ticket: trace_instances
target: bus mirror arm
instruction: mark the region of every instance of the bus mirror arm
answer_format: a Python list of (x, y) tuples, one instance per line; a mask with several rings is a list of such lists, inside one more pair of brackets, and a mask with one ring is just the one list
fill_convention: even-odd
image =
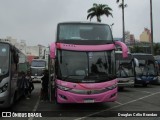
[(128, 57), (128, 48), (124, 43), (119, 41), (115, 41), (115, 45), (117, 45), (121, 46), (122, 50), (123, 59), (124, 58)]

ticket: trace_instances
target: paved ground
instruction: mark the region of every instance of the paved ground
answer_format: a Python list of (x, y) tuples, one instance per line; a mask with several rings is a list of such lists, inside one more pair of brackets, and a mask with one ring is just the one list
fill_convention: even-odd
[[(130, 116), (143, 116), (144, 114), (149, 115), (147, 114), (154, 115), (160, 115), (160, 86), (156, 85), (152, 85), (147, 87), (145, 87), (127, 88), (122, 91), (119, 91), (118, 96), (118, 100), (115, 102), (99, 104), (69, 104), (61, 105), (57, 104), (54, 102), (41, 102), (39, 98), (41, 85), (39, 83), (35, 83), (35, 89), (32, 94), (31, 99), (28, 100), (23, 98), (19, 101), (10, 109), (1, 109), (0, 111), (10, 111), (12, 112), (17, 111), (39, 112), (44, 117), (40, 118), (23, 118), (25, 120), (46, 120), (44, 119), (51, 120), (97, 120), (101, 119), (102, 120), (106, 120), (110, 119), (115, 120), (123, 119), (123, 120), (127, 119), (132, 120), (160, 120), (160, 116), (158, 117), (129, 117)], [(17, 120), (22, 119), (22, 118), (13, 118), (11, 119)], [(0, 118), (2, 120), (10, 119), (8, 118)], [(128, 114), (128, 118), (123, 116), (127, 116)], [(44, 116), (47, 115), (47, 118), (45, 117)], [(117, 117), (120, 116), (122, 117)]]

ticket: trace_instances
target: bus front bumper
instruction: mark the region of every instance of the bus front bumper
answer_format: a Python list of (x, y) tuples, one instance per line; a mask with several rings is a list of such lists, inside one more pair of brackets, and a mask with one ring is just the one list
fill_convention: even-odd
[(117, 97), (117, 88), (114, 89), (103, 93), (95, 94), (85, 95), (81, 94), (77, 94), (66, 91), (65, 91), (58, 89), (57, 90), (57, 102), (60, 103), (95, 103), (108, 102), (112, 102), (116, 101)]
[(118, 87), (130, 87), (134, 86), (134, 80), (129, 78), (117, 78), (118, 80)]
[(153, 84), (157, 82), (158, 77), (156, 76), (154, 77), (149, 77), (151, 78), (145, 77), (141, 78), (143, 77), (137, 77), (135, 80), (135, 84)]
[(33, 82), (41, 82), (41, 78), (43, 77), (39, 76), (31, 76)]

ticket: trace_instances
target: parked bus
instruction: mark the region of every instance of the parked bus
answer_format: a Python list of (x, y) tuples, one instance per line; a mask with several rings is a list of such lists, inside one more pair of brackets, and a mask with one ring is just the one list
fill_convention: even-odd
[(135, 85), (138, 84), (142, 84), (143, 86), (147, 86), (149, 84), (155, 83), (157, 81), (158, 77), (157, 78), (158, 74), (158, 70), (157, 69), (155, 60), (152, 54), (138, 53), (133, 53), (132, 55), (136, 58), (138, 59), (139, 63), (139, 67), (135, 67), (135, 71), (136, 75), (135, 80)]
[(42, 59), (33, 59), (31, 63), (31, 68), (30, 66), (31, 72), (31, 77), (33, 81), (41, 81), (42, 75), (43, 77), (43, 72), (46, 68), (47, 64), (46, 65), (46, 60)]
[(108, 102), (112, 102), (116, 100), (117, 96), (117, 81), (115, 71), (115, 44), (120, 45), (123, 51), (123, 57), (127, 57), (128, 47), (123, 43), (118, 41), (114, 42), (111, 31), (109, 25), (100, 23), (94, 23), (72, 22), (68, 22), (64, 23), (59, 23), (57, 30), (57, 38), (56, 43), (52, 43), (50, 47), (50, 57), (55, 60), (55, 75), (54, 80), (56, 101), (59, 103), (93, 103)]
[(136, 66), (140, 65), (138, 63), (138, 61), (135, 57), (134, 59), (131, 53), (128, 53), (128, 57), (127, 58), (123, 58), (122, 55), (122, 51), (116, 51), (116, 72), (118, 83), (118, 88), (121, 90), (123, 90), (124, 87), (130, 87), (134, 86), (135, 74), (135, 66)]
[(8, 43), (0, 42), (0, 107), (9, 107), (18, 99), (22, 96), (22, 90), (21, 92), (19, 88), (18, 90), (18, 74), (20, 71), (19, 72), (18, 67), (19, 61), (23, 55), (24, 58), (26, 56), (20, 51), (16, 48), (10, 44)]
[(155, 61), (157, 64), (158, 74), (158, 78), (156, 84), (160, 84), (160, 55), (156, 55), (158, 56), (154, 56), (155, 60)]

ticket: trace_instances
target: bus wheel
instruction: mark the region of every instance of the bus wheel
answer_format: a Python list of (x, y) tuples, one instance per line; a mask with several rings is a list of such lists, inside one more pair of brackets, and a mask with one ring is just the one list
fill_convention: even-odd
[(13, 100), (13, 103), (16, 103), (17, 99), (17, 92), (15, 92)]
[(118, 87), (119, 92), (120, 91), (123, 91), (124, 89), (124, 87)]
[(137, 86), (137, 84), (134, 84), (135, 89)]

